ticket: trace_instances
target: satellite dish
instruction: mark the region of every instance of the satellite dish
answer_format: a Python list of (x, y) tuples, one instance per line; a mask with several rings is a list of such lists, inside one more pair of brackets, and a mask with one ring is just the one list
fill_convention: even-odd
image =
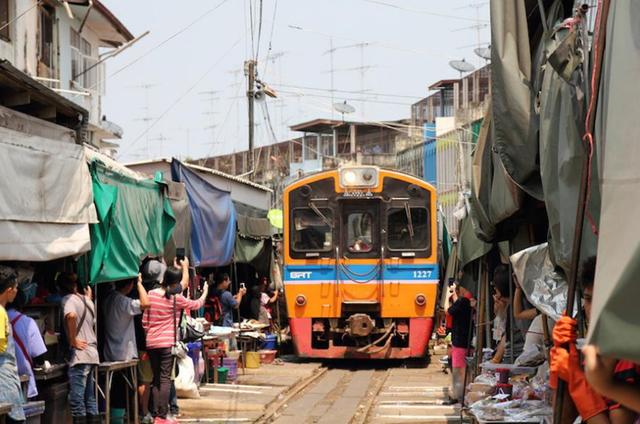
[(475, 66), (470, 63), (466, 62), (465, 59), (461, 59), (463, 60), (454, 60), (449, 62), (449, 65), (454, 69), (460, 72), (460, 76), (462, 77), (462, 73), (474, 71), (475, 70)]
[(356, 109), (352, 106), (348, 104), (347, 104), (346, 100), (342, 103), (334, 103), (334, 106), (333, 104), (334, 109), (342, 114), (342, 119), (344, 122), (344, 114), (347, 114), (354, 113)]
[(477, 56), (486, 60), (490, 60), (491, 58), (491, 46), (487, 46), (489, 47), (479, 47), (474, 49), (474, 52)]

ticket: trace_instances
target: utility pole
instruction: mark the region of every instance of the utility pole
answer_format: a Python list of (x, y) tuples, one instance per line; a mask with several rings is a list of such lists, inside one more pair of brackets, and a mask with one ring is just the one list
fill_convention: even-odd
[[(248, 111), (248, 119), (249, 123), (248, 132), (248, 154), (249, 158), (248, 171), (245, 172), (250, 172), (254, 170), (254, 128), (255, 126), (254, 113), (256, 68), (257, 62), (254, 60), (247, 60), (244, 64), (245, 75), (247, 78), (247, 89)], [(252, 175), (248, 176), (251, 178)]]

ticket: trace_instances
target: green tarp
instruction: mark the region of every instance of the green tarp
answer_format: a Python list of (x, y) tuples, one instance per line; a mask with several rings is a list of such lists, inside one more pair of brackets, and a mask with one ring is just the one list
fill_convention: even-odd
[(491, 66), (492, 104), (494, 124), (494, 149), (503, 164), (506, 171), (519, 186), (533, 197), (542, 199), (538, 160), (538, 145), (536, 140), (530, 138), (531, 92), (531, 59), (528, 21), (528, 12), (525, 0), (492, 0), (490, 4), (491, 20)]
[(458, 246), (458, 258), (460, 262), (460, 268), (464, 267), (469, 263), (487, 254), (491, 250), (492, 245), (481, 240), (476, 235), (471, 218), (468, 216), (460, 223), (460, 228)]
[[(585, 78), (580, 60), (578, 32), (560, 29), (545, 41), (545, 49), (548, 59), (542, 82), (540, 101), (540, 162), (545, 204), (549, 222), (549, 244), (551, 260), (568, 274), (570, 270), (578, 199), (583, 163), (587, 158), (582, 139), (584, 131)], [(597, 240), (587, 223), (583, 236), (583, 245), (580, 255), (584, 258), (595, 254)], [(592, 186), (591, 205), (597, 205), (599, 201), (597, 185)], [(590, 212), (595, 222), (598, 218), (597, 208), (591, 207)], [(562, 16), (558, 10), (558, 20)], [(596, 181), (595, 173), (592, 178)]]
[(234, 261), (237, 263), (244, 263), (250, 265), (263, 275), (269, 276), (271, 272), (272, 254), (272, 243), (271, 239), (272, 229), (269, 219), (249, 217), (242, 215), (237, 215), (237, 225), (238, 229), (234, 249)]
[(99, 223), (91, 225), (91, 233), (92, 249), (90, 257), (90, 280), (92, 284), (131, 278), (137, 275), (141, 259), (148, 255), (162, 255), (164, 248), (172, 233), (175, 222), (169, 199), (165, 197), (162, 187), (151, 179), (137, 180), (109, 169), (100, 162), (95, 161), (90, 165), (93, 187), (94, 201), (98, 215)]
[(640, 70), (640, 0), (617, 0), (611, 2), (608, 21), (599, 98), (596, 138), (601, 146), (602, 176), (601, 180), (602, 202), (596, 276), (589, 340), (598, 346), (602, 354), (640, 362), (640, 315), (638, 311), (640, 263), (640, 224), (635, 213), (640, 203), (640, 144), (638, 140), (640, 125), (637, 106), (640, 98), (640, 85), (637, 80)]
[(487, 242), (491, 242), (503, 239), (504, 235), (500, 234), (497, 227), (520, 210), (523, 196), (521, 190), (508, 176), (498, 155), (494, 150), (493, 126), (495, 122), (492, 118), (491, 110), (489, 110), (480, 129), (479, 134), (477, 148), (474, 154), (473, 163), (473, 181), (472, 194), (469, 199), (470, 207), (470, 214), (478, 238)]

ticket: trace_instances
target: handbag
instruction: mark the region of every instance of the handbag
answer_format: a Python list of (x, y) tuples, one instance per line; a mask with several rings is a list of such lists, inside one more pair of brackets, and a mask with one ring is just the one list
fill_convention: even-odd
[(173, 314), (174, 324), (173, 328), (174, 342), (173, 346), (171, 348), (171, 353), (174, 358), (185, 358), (187, 355), (187, 347), (182, 341), (178, 341), (177, 335), (178, 325), (175, 321), (176, 309), (177, 311), (176, 304), (176, 298), (174, 294), (173, 299)]
[(180, 336), (180, 340), (187, 343), (192, 342), (199, 340), (205, 336), (204, 327), (193, 318), (183, 312), (181, 313)]

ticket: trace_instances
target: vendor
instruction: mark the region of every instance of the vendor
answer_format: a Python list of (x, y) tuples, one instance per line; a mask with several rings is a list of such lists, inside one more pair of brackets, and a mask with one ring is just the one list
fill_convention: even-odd
[(47, 352), (47, 348), (44, 341), (37, 324), (34, 319), (20, 312), (22, 308), (28, 301), (25, 294), (20, 289), (15, 299), (8, 307), (8, 315), (10, 320), (16, 347), (16, 356), (19, 375), (27, 375), (29, 379), (27, 393), (29, 399), (36, 397), (38, 394), (33, 368), (44, 364), (44, 356)]
[(7, 423), (23, 422), (25, 419), (23, 408), (24, 401), (21, 388), (16, 361), (14, 341), (8, 316), (5, 308), (7, 304), (15, 300), (18, 291), (17, 272), (11, 267), (0, 265), (0, 403), (8, 403), (12, 405), (12, 409), (8, 415)]
[(494, 293), (493, 298), (496, 309), (501, 315), (504, 322), (504, 330), (501, 335), (498, 331), (499, 341), (492, 359), (491, 363), (504, 363), (513, 355), (514, 359), (521, 354), (524, 343), (524, 337), (517, 327), (513, 328), (513, 340), (510, 340), (511, 334), (511, 321), (510, 317), (511, 311), (511, 294), (508, 267), (501, 265), (495, 268), (493, 281), (494, 289)]
[(95, 329), (95, 312), (91, 289), (88, 285), (81, 294), (78, 289), (78, 278), (76, 274), (64, 272), (59, 276), (57, 282), (64, 296), (61, 303), (64, 319), (64, 328), (70, 349), (68, 374), (70, 391), (69, 396), (69, 401), (71, 412), (74, 422), (100, 423), (100, 418), (97, 406), (94, 375), (99, 362)]
[[(150, 306), (147, 294), (142, 282), (142, 277), (139, 273), (137, 280), (123, 280), (114, 283), (115, 289), (108, 293), (102, 306), (105, 334), (105, 340), (103, 353), (104, 361), (109, 362), (128, 361), (138, 358), (134, 325), (134, 317), (140, 314)], [(126, 409), (126, 391), (121, 389), (128, 386), (122, 375), (116, 374), (116, 380), (115, 389), (112, 394), (112, 400), (111, 407), (119, 409)], [(137, 289), (138, 299), (133, 299), (128, 296), (133, 289), (135, 283)]]
[[(607, 360), (607, 367), (613, 375), (608, 384), (602, 385), (598, 377), (601, 371), (599, 366), (593, 363), (595, 361), (593, 349), (587, 348), (587, 364), (596, 375), (596, 387), (592, 387), (586, 379), (579, 357), (576, 346), (577, 334), (577, 322), (569, 316), (564, 316), (559, 319), (554, 328), (553, 335), (554, 346), (551, 350), (550, 372), (550, 384), (555, 389), (558, 377), (567, 383), (569, 393), (582, 419), (589, 424), (600, 423), (634, 423), (639, 416), (629, 408), (636, 408), (640, 411), (637, 385), (640, 381), (640, 376), (636, 367), (627, 361), (619, 361), (615, 363)], [(580, 281), (583, 297), (583, 308), (587, 323), (590, 319), (596, 263), (595, 257), (591, 257), (584, 264), (581, 270)], [(617, 396), (623, 402), (624, 406), (617, 402), (607, 400), (602, 394), (597, 392), (597, 388), (606, 392), (607, 396)], [(614, 374), (621, 370), (625, 371), (623, 379), (618, 380), (619, 376)], [(626, 385), (626, 378), (634, 380), (635, 384)]]

